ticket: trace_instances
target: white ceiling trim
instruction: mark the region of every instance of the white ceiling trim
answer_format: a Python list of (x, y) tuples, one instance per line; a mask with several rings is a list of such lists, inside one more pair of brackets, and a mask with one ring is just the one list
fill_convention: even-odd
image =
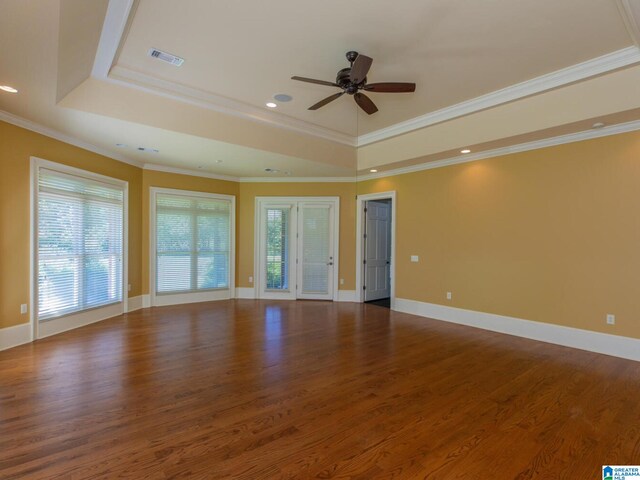
[(235, 182), (240, 182), (240, 177), (217, 174), (188, 169), (178, 168), (159, 164), (145, 163), (143, 167), (144, 170), (148, 170), (169, 173), (207, 178)]
[(374, 173), (359, 175), (356, 181), (362, 181), (387, 177), (465, 163), (517, 153), (571, 143), (640, 130), (640, 119), (599, 129), (592, 129), (585, 131), (504, 147), (471, 154), (461, 155), (445, 159)]
[(203, 108), (258, 122), (339, 143), (356, 147), (356, 138), (352, 136), (319, 126), (281, 114), (252, 106), (236, 100), (213, 94), (165, 80), (146, 75), (121, 66), (115, 66), (111, 70), (109, 75), (102, 79), (107, 81), (187, 103)]
[[(629, 47), (547, 74), (403, 122), (357, 137), (345, 134), (285, 115), (249, 105), (242, 102), (145, 75), (120, 66), (112, 68), (132, 7), (134, 0), (110, 0), (92, 73), (97, 78), (220, 112), (350, 146), (363, 146), (512, 101), (635, 64), (640, 62), (640, 48), (636, 46)], [(628, 29), (633, 25), (638, 29), (627, 0), (617, 0)]]
[(106, 78), (112, 65), (118, 50), (122, 36), (124, 33), (134, 0), (109, 0), (107, 9), (92, 71), (92, 76), (99, 78)]
[(85, 141), (32, 121), (12, 114), (6, 111), (0, 110), (0, 120), (63, 142), (92, 152), (142, 169), (142, 163), (111, 152), (108, 150)]
[(630, 0), (617, 0), (616, 2), (620, 13), (624, 22), (626, 28), (631, 38), (636, 45), (640, 47), (640, 19), (635, 17), (634, 11), (630, 4)]
[(239, 180), (240, 183), (352, 183), (356, 182), (357, 178), (355, 175), (350, 177), (241, 177)]
[(635, 64), (640, 62), (640, 48), (632, 46), (547, 74), (490, 93), (404, 122), (360, 136), (358, 140), (358, 147), (383, 140), (429, 126), (483, 110), (585, 79)]

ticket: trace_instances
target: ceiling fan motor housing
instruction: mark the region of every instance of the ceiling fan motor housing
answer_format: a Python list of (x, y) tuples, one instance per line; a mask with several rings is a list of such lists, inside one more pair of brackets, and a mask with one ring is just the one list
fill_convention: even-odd
[(340, 87), (344, 89), (346, 93), (351, 95), (356, 94), (358, 90), (362, 88), (366, 82), (366, 78), (361, 82), (359, 84), (355, 84), (350, 81), (351, 68), (349, 67), (340, 70), (336, 77), (336, 82)]

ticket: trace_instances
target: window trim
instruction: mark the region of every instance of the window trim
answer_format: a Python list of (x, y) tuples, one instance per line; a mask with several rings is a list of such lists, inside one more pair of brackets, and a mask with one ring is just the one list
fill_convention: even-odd
[[(129, 221), (129, 185), (126, 181), (33, 156), (30, 159), (30, 275), (29, 312), (29, 319), (31, 326), (31, 340), (42, 338), (128, 312), (128, 276), (129, 264), (128, 259)], [(38, 260), (39, 256), (38, 245), (38, 216), (39, 190), (38, 186), (39, 172), (41, 168), (75, 176), (116, 186), (123, 189), (123, 234), (122, 275), (122, 300), (98, 307), (94, 307), (38, 321)]]
[[(236, 195), (230, 195), (187, 190), (156, 187), (149, 187), (149, 294), (151, 306), (161, 306), (229, 299), (235, 297), (235, 269), (236, 259), (235, 255), (236, 247), (235, 243), (236, 213)], [(156, 204), (156, 194), (170, 194), (191, 197), (196, 197), (230, 201), (230, 217), (229, 282), (228, 288), (219, 288), (179, 293), (156, 293), (156, 260), (157, 256), (156, 237), (156, 223), (157, 219)]]

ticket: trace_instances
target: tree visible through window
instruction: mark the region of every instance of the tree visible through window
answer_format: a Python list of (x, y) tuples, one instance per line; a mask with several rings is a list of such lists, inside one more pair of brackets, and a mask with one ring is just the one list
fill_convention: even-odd
[(266, 213), (266, 288), (276, 290), (289, 290), (289, 285), (289, 219), (290, 208), (267, 208)]
[(222, 199), (173, 194), (157, 193), (156, 201), (156, 293), (180, 293), (229, 288), (230, 252), (230, 201)]

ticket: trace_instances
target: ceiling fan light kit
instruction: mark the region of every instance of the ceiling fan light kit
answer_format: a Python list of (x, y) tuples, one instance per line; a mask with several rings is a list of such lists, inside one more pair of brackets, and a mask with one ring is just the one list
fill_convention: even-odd
[(416, 83), (396, 82), (390, 82), (367, 84), (367, 75), (371, 67), (373, 61), (371, 58), (354, 51), (350, 51), (346, 53), (346, 57), (350, 64), (350, 67), (341, 69), (337, 74), (335, 82), (326, 81), (296, 76), (290, 77), (294, 80), (339, 88), (343, 91), (334, 94), (309, 107), (309, 110), (316, 110), (335, 100), (345, 94), (352, 95), (357, 105), (370, 115), (378, 111), (378, 109), (372, 100), (366, 95), (362, 91), (378, 93), (410, 93), (415, 91)]

